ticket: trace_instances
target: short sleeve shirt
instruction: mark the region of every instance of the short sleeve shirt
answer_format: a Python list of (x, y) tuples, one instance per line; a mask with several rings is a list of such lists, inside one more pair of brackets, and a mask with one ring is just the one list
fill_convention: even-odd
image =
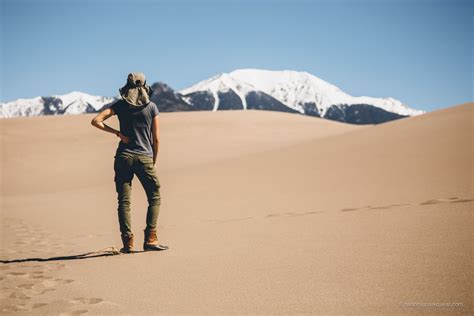
[(154, 102), (149, 102), (148, 104), (141, 106), (134, 106), (122, 99), (120, 99), (111, 105), (110, 108), (118, 117), (120, 125), (120, 132), (129, 138), (129, 142), (127, 143), (120, 141), (116, 151), (116, 155), (122, 152), (127, 152), (145, 155), (153, 158), (153, 147), (152, 126), (153, 118), (160, 113), (157, 106)]

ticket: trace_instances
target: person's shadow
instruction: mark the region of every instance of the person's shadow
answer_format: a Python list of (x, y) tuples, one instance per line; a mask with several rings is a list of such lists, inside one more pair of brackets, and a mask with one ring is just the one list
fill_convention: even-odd
[(61, 256), (45, 258), (29, 258), (6, 260), (0, 260), (0, 263), (6, 264), (26, 262), (44, 262), (50, 261), (73, 260), (78, 260), (95, 258), (102, 257), (121, 255), (130, 254), (143, 253), (146, 251), (134, 251), (131, 253), (123, 253), (119, 251), (115, 246), (106, 248), (95, 251), (82, 254), (65, 256)]

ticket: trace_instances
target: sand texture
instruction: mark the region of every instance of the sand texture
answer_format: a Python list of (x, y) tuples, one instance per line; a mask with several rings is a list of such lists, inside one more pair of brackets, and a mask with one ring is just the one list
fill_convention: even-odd
[[(161, 113), (161, 146), (157, 169), (161, 185), (162, 204), (159, 219), (159, 240), (171, 248), (161, 252), (139, 252), (127, 255), (70, 257), (121, 244), (118, 222), (113, 163), (118, 137), (102, 132), (90, 124), (93, 115), (0, 119), (1, 175), (0, 314), (29, 313), (63, 315), (97, 314), (127, 314), (142, 315), (165, 314), (349, 314), (364, 315), (437, 314), (473, 314), (473, 264), (474, 260), (473, 215), (474, 105), (470, 103), (378, 125), (357, 126), (293, 114), (258, 111), (236, 111), (177, 113)], [(133, 181), (132, 220), (136, 250), (141, 251), (147, 203), (144, 191), (136, 176)], [(105, 122), (117, 129), (119, 121), (114, 117)], [(456, 306), (439, 306), (446, 303), (461, 303)]]

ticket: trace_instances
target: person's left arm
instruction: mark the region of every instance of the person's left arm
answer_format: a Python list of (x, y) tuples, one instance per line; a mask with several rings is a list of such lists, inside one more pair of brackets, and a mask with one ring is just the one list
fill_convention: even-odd
[(106, 109), (105, 109), (99, 113), (92, 119), (91, 124), (96, 127), (104, 131), (112, 133), (116, 135), (125, 143), (129, 142), (128, 141), (128, 137), (125, 136), (120, 133), (120, 131), (116, 130), (103, 122), (115, 114), (113, 110), (114, 109), (108, 108)]
[(153, 148), (153, 165), (156, 166), (156, 164), (158, 156), (160, 139), (160, 132), (159, 115), (157, 115), (153, 117), (152, 124), (152, 128)]

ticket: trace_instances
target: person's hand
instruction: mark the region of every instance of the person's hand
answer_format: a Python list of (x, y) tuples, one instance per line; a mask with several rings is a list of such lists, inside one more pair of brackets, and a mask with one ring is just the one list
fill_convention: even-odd
[(129, 137), (125, 136), (120, 132), (119, 131), (118, 135), (122, 142), (127, 143), (129, 142)]

